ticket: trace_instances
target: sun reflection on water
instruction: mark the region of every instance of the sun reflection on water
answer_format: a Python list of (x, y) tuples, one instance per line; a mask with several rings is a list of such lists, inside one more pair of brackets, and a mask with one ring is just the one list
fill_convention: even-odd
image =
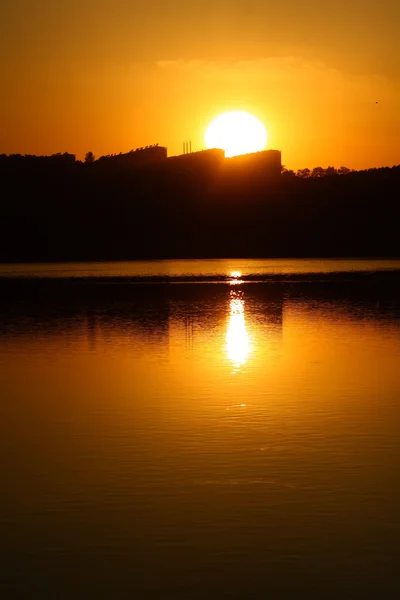
[(230, 274), (230, 282), (229, 280), (230, 285), (238, 285), (243, 283), (243, 281), (241, 279), (242, 273), (239, 271), (232, 271)]
[(232, 290), (230, 294), (230, 309), (226, 339), (226, 348), (228, 358), (232, 361), (234, 368), (234, 372), (238, 372), (247, 360), (251, 349), (250, 340), (245, 321), (245, 304), (243, 296), (243, 292)]

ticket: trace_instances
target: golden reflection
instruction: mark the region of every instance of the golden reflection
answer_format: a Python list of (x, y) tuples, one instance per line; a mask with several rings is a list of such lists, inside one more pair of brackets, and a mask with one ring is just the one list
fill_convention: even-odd
[(240, 371), (240, 367), (246, 362), (250, 351), (250, 341), (248, 332), (246, 327), (245, 316), (245, 303), (243, 297), (243, 292), (239, 291), (237, 292), (232, 290), (230, 294), (230, 311), (226, 339), (227, 356), (232, 362), (234, 366), (234, 372)]
[(230, 274), (230, 285), (237, 285), (242, 283), (244, 282), (240, 279), (242, 275), (243, 274), (239, 271), (232, 271)]

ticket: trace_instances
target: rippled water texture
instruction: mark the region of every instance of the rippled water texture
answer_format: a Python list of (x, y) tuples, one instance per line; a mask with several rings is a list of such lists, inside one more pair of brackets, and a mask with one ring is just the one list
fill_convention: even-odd
[[(400, 487), (400, 328), (399, 273), (395, 263), (358, 262), (343, 269), (343, 261), (313, 264), (309, 272), (324, 274), (322, 280), (307, 276), (306, 261), (263, 261), (188, 262), (179, 270), (178, 263), (152, 263), (147, 273), (142, 264), (35, 267), (2, 267), (0, 290), (0, 464), (3, 484), (0, 499), (0, 598), (78, 599), (83, 598), (125, 599), (226, 598), (316, 599), (391, 598), (399, 597)], [(207, 276), (213, 283), (137, 283), (130, 277)], [(349, 279), (328, 274), (341, 271), (359, 274)], [(265, 280), (250, 284), (245, 278), (261, 273)], [(285, 279), (284, 274), (302, 273), (300, 280)], [(283, 278), (267, 282), (270, 273)]]

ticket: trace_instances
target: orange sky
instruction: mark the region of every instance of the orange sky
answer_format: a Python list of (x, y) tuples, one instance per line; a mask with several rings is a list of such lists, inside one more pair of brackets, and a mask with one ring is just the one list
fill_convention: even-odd
[(0, 5), (0, 153), (48, 153), (69, 151), (81, 158), (90, 149), (98, 156), (155, 143), (168, 146), (169, 154), (181, 153), (183, 139), (191, 139), (194, 149), (204, 148), (204, 131), (211, 118), (226, 110), (248, 110), (263, 121), (269, 133), (268, 147), (282, 150), (284, 164), (290, 168), (336, 165), (362, 168), (400, 163), (400, 6), (396, 0), (367, 3), (363, 0), (339, 0), (329, 7), (314, 0), (275, 2), (252, 0), (104, 0), (7, 0)]

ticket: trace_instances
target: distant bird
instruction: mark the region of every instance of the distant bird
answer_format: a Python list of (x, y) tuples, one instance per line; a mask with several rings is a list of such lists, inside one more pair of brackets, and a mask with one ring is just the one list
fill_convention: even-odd
[(376, 101), (376, 104), (378, 104), (378, 101)]

